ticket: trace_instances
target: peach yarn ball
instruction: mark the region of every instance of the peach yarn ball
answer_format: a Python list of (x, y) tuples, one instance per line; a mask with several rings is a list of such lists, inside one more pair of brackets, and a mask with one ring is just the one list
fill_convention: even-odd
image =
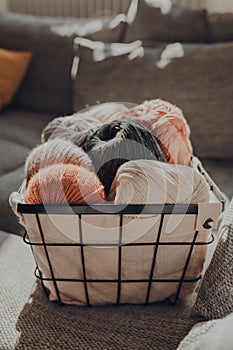
[(36, 147), (31, 151), (26, 160), (25, 165), (25, 170), (27, 182), (28, 183), (31, 177), (36, 173), (42, 168), (45, 168), (54, 164), (67, 164), (80, 165), (92, 171), (93, 167), (92, 162), (87, 154), (83, 150), (83, 149), (75, 145), (69, 141), (59, 139), (55, 139), (47, 142)]
[(174, 164), (190, 165), (191, 159), (193, 152), (192, 146), (189, 138), (190, 136), (190, 129), (180, 108), (166, 101), (159, 99), (153, 99), (155, 100), (146, 101), (142, 104), (131, 109), (122, 116), (124, 118), (131, 118), (141, 123), (149, 129), (158, 142), (169, 163)]
[(102, 203), (105, 199), (104, 187), (100, 181), (94, 173), (83, 167), (69, 164), (58, 164), (46, 168), (40, 169), (39, 172), (34, 175), (29, 182), (28, 186), (25, 193), (25, 203), (30, 204), (55, 204), (59, 203), (80, 204), (88, 203), (86, 204)]

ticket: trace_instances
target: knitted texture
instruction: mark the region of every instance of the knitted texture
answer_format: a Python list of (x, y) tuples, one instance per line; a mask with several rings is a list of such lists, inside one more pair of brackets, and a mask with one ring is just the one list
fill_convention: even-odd
[(217, 350), (221, 349), (226, 350), (232, 350), (233, 338), (232, 328), (233, 320), (233, 313), (232, 313), (224, 318), (212, 320), (205, 322), (201, 322), (194, 326), (187, 336), (184, 339), (179, 346), (177, 350), (202, 350), (206, 349)]
[(34, 265), (34, 260), (30, 249), (26, 246), (21, 237), (9, 234), (5, 241), (0, 246), (0, 274), (1, 278), (0, 289), (0, 350), (13, 350), (20, 335), (16, 328), (17, 320), (26, 303), (27, 303), (31, 293), (35, 281), (35, 277), (33, 273)]
[(193, 309), (193, 315), (199, 315), (209, 320), (224, 317), (233, 311), (233, 198), (225, 213), (220, 229), (220, 239), (211, 263), (206, 273), (199, 291), (196, 302)]
[(168, 302), (144, 306), (137, 305), (111, 306), (85, 307), (73, 306), (62, 306), (58, 303), (50, 303), (43, 291), (39, 283), (32, 297), (32, 302), (27, 304), (20, 316), (17, 324), (17, 328), (21, 333), (20, 341), (14, 350), (51, 350), (78, 349), (113, 350), (131, 349), (138, 350), (144, 349), (171, 350), (176, 349), (181, 341), (198, 319), (190, 319), (190, 310), (183, 305), (172, 305)]

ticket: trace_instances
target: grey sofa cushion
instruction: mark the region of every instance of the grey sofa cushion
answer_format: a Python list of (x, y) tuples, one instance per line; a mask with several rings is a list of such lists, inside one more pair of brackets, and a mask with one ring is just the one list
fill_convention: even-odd
[(40, 111), (44, 111), (58, 113), (68, 113), (72, 111), (72, 98), (71, 100), (72, 88), (70, 74), (73, 56), (72, 45), (72, 38), (64, 36), (63, 37), (51, 31), (52, 20), (17, 14), (4, 13), (0, 15), (0, 47), (17, 50), (32, 50), (34, 53), (31, 64), (28, 70), (24, 81), (15, 97), (15, 106), (27, 109), (31, 108)]
[(24, 231), (23, 227), (19, 224), (17, 218), (13, 212), (9, 204), (9, 196), (13, 191), (18, 190), (24, 178), (24, 166), (22, 165), (16, 168), (11, 171), (4, 174), (0, 176), (0, 209), (1, 207), (0, 216), (0, 229), (8, 232), (17, 234), (22, 235)]
[(193, 313), (195, 315), (201, 316), (207, 319), (215, 319), (224, 317), (233, 312), (233, 199), (228, 208), (224, 214), (224, 217), (220, 229), (221, 237), (210, 265), (205, 275), (194, 306)]
[(137, 10), (136, 15), (133, 21), (129, 26), (126, 34), (125, 41), (128, 42), (135, 40), (151, 41), (172, 42), (176, 41), (187, 42), (199, 42), (208, 41), (209, 37), (209, 30), (207, 22), (207, 12), (204, 10), (194, 10), (179, 6), (180, 5), (173, 5), (167, 14), (162, 14), (160, 8), (151, 6), (144, 0), (138, 0)]
[(208, 20), (212, 38), (213, 41), (229, 41), (233, 40), (233, 13), (208, 13)]
[(85, 37), (93, 40), (107, 42), (117, 42), (121, 41), (127, 25), (126, 22), (126, 16), (122, 15), (117, 16), (111, 16), (92, 18), (52, 18), (52, 31), (58, 33), (62, 36), (76, 36)]
[[(10, 13), (2, 13), (0, 16), (0, 47), (17, 50), (32, 50), (34, 54), (31, 64), (28, 70), (24, 81), (19, 91), (16, 95), (14, 101), (15, 106), (26, 109), (30, 108), (38, 111), (65, 114), (72, 113), (72, 94), (71, 71), (73, 56), (73, 39), (74, 35), (88, 35), (95, 40), (118, 41), (122, 32), (125, 23), (120, 22), (112, 28), (110, 28), (113, 18), (97, 19), (69, 19), (41, 17)], [(93, 33), (93, 28), (98, 31)]]
[(202, 163), (205, 169), (212, 178), (216, 184), (228, 197), (228, 198), (232, 198), (233, 196), (233, 160), (229, 161), (226, 161), (218, 159), (219, 160), (213, 159), (204, 159), (203, 158)]
[(18, 144), (8, 140), (2, 139), (0, 139), (1, 158), (0, 167), (0, 176), (16, 168), (23, 163), (23, 162), (27, 155), (29, 151), (29, 148), (28, 148), (23, 145)]
[(24, 165), (25, 159), (31, 148), (40, 142), (40, 134), (45, 125), (53, 118), (53, 114), (48, 114), (25, 111), (19, 111), (11, 109), (6, 109), (0, 113), (0, 182), (0, 229), (18, 234), (23, 232), (19, 224), (9, 205), (8, 199), (11, 192), (17, 191), (24, 178)]
[(44, 113), (27, 110), (21, 110), (10, 108), (0, 111), (0, 139), (4, 139), (28, 148), (31, 149), (36, 144), (40, 143), (40, 134), (46, 124), (58, 115), (51, 113)]
[[(97, 63), (93, 59), (93, 51), (80, 45), (76, 52), (80, 57), (79, 70), (74, 85), (75, 94), (74, 98), (75, 110), (81, 109), (87, 104), (91, 105), (97, 102), (114, 101), (119, 101), (139, 103), (147, 99), (160, 98), (167, 100), (179, 106), (183, 111), (191, 127), (191, 137), (194, 147), (194, 152), (200, 157), (233, 158), (232, 136), (233, 86), (230, 72), (233, 60), (233, 43), (207, 45), (201, 44), (183, 44), (184, 56), (172, 60), (162, 69), (155, 66), (166, 46), (162, 46), (144, 48), (144, 56), (130, 61), (127, 54), (116, 57), (110, 57)], [(109, 49), (106, 45), (105, 52)]]

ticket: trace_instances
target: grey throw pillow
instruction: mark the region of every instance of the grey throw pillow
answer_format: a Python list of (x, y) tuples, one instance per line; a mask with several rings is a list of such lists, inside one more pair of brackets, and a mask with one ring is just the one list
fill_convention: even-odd
[(207, 320), (221, 318), (233, 312), (233, 199), (228, 208), (224, 214), (224, 217), (220, 229), (221, 236), (210, 265), (205, 275), (200, 289), (198, 293), (197, 299), (193, 309), (193, 316), (202, 316)]
[(233, 13), (209, 13), (208, 16), (209, 25), (211, 33), (212, 39), (214, 41), (229, 41), (233, 40)]
[(139, 39), (145, 41), (149, 41), (172, 42), (176, 41), (187, 42), (201, 42), (208, 41), (209, 36), (209, 32), (207, 18), (207, 12), (204, 10), (194, 10), (179, 6), (180, 5), (173, 5), (168, 13), (164, 14), (162, 13), (160, 8), (151, 6), (144, 0), (138, 0), (137, 10), (136, 15), (133, 21), (129, 26), (126, 34), (125, 41), (128, 42)]
[(13, 102), (16, 108), (31, 109), (43, 112), (50, 112), (55, 114), (68, 113), (72, 112), (72, 98), (71, 96), (72, 86), (70, 74), (73, 58), (72, 41), (71, 37), (63, 37), (53, 32), (50, 27), (52, 23), (50, 19), (10, 13), (0, 14), (0, 47), (15, 50), (29, 50), (33, 51), (33, 58), (24, 80)]
[(29, 50), (33, 51), (33, 59), (26, 75), (25, 79), (14, 100), (14, 105), (18, 108), (31, 109), (43, 112), (50, 112), (56, 114), (67, 114), (72, 112), (72, 89), (71, 70), (73, 58), (73, 37), (79, 35), (88, 36), (96, 40), (116, 41), (120, 38), (123, 22), (119, 21), (112, 25), (113, 18), (95, 19), (75, 19), (40, 17), (10, 13), (2, 13), (0, 16), (0, 46), (12, 50)]
[(114, 101), (140, 103), (147, 99), (160, 98), (170, 101), (181, 108), (191, 127), (191, 137), (194, 147), (194, 152), (200, 157), (233, 158), (232, 135), (231, 129), (233, 104), (233, 86), (230, 72), (233, 60), (233, 43), (209, 44), (187, 44), (178, 46), (180, 57), (168, 60), (161, 58), (167, 49), (174, 54), (173, 49), (177, 50), (177, 46), (170, 46), (162, 45), (154, 47), (146, 47), (141, 53), (139, 48), (133, 50), (133, 43), (130, 47), (132, 52), (137, 56), (133, 59), (129, 59), (129, 53), (113, 57), (110, 52), (111, 45), (105, 45), (102, 49), (104, 56), (110, 56), (98, 62), (94, 61), (93, 57), (99, 49), (95, 50), (79, 45), (76, 50), (76, 55), (80, 57), (79, 68), (74, 83), (74, 110), (79, 110), (88, 105), (93, 105), (98, 101), (103, 102)]

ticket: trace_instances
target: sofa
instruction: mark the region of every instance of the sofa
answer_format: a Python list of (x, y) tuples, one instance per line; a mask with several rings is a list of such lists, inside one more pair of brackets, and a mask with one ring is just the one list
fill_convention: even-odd
[[(0, 180), (1, 196), (1, 229), (10, 232), (19, 234), (22, 230), (11, 210), (8, 203), (9, 194), (14, 190), (18, 189), (24, 177), (24, 161), (31, 148), (40, 143), (40, 135), (42, 130), (49, 121), (56, 117), (71, 114), (73, 110), (73, 99), (71, 71), (74, 54), (73, 49), (73, 33), (64, 36), (59, 33), (59, 28), (68, 28), (96, 40), (116, 40), (120, 39), (122, 29), (121, 22), (112, 29), (107, 28), (112, 18), (103, 19), (103, 28), (94, 33), (91, 27), (87, 33), (83, 29), (83, 18), (76, 21), (72, 19), (43, 18), (11, 13), (1, 13), (0, 18), (0, 47), (9, 50), (30, 50), (33, 56), (23, 81), (15, 94), (12, 102), (1, 111), (0, 131), (2, 155), (1, 160)], [(101, 20), (86, 20), (89, 24), (93, 22), (94, 29)]]
[[(233, 194), (231, 185), (232, 171), (232, 134), (231, 130), (232, 110), (232, 84), (230, 72), (232, 59), (232, 42), (229, 33), (229, 26), (225, 26), (226, 38), (222, 32), (216, 38), (209, 34), (210, 30), (206, 23), (205, 13), (198, 11), (176, 14), (179, 9), (175, 9), (175, 17), (180, 16), (174, 37), (167, 35), (167, 25), (175, 27), (168, 15), (158, 17), (160, 9), (154, 9), (156, 18), (162, 18), (161, 26), (156, 38), (148, 34), (148, 40), (138, 34), (137, 23), (146, 34), (146, 23), (142, 16), (148, 9), (144, 9), (145, 4), (141, 1), (136, 18), (132, 25), (122, 22), (118, 23), (114, 30), (109, 28), (107, 24), (112, 19), (106, 20), (103, 28), (95, 33), (80, 31), (83, 26), (83, 20), (79, 18), (77, 26), (74, 19), (42, 18), (11, 13), (0, 14), (0, 47), (12, 50), (30, 50), (34, 55), (24, 78), (11, 103), (1, 111), (0, 128), (2, 155), (0, 177), (1, 200), (0, 229), (17, 234), (22, 231), (8, 204), (9, 194), (20, 186), (24, 176), (23, 165), (26, 157), (31, 148), (40, 142), (40, 134), (44, 126), (56, 116), (67, 115), (99, 101), (121, 101), (139, 103), (146, 99), (158, 97), (166, 99), (182, 108), (192, 131), (191, 137), (196, 155), (203, 161), (207, 170), (217, 183), (229, 196)], [(73, 44), (74, 38), (84, 34), (89, 40), (114, 42), (142, 39), (144, 55), (129, 62), (127, 53), (95, 63), (91, 56), (91, 50), (80, 50), (81, 59), (79, 70), (74, 81), (70, 75), (74, 57), (79, 55)], [(182, 49), (183, 57), (176, 57), (163, 68), (157, 67), (168, 45), (179, 40), (183, 40)], [(190, 26), (194, 26), (194, 21), (198, 21), (196, 37), (193, 28), (183, 35), (182, 24), (186, 24), (188, 14)], [(218, 28), (218, 22), (214, 16), (214, 28)], [(107, 42), (104, 50), (108, 50)], [(115, 88), (111, 85), (115, 80)]]
[[(17, 51), (30, 51), (32, 58), (19, 85), (10, 102), (0, 112), (0, 143), (1, 147), (0, 178), (0, 230), (22, 236), (23, 230), (12, 211), (8, 202), (9, 194), (18, 189), (24, 178), (24, 164), (26, 156), (34, 146), (40, 143), (40, 136), (45, 125), (55, 117), (69, 115), (97, 102), (118, 101), (140, 103), (147, 99), (159, 97), (178, 105), (183, 111), (191, 129), (191, 139), (195, 153), (201, 160), (205, 168), (223, 192), (230, 198), (233, 194), (233, 148), (232, 140), (233, 84), (231, 74), (233, 55), (233, 36), (229, 28), (233, 21), (233, 16), (227, 16), (227, 26), (224, 20), (224, 15), (208, 17), (206, 12), (198, 11), (193, 14), (187, 9), (174, 8), (170, 18), (169, 13), (162, 15), (159, 9), (150, 8), (141, 0), (133, 21), (118, 21), (114, 28), (110, 25), (112, 18), (100, 19), (104, 24), (96, 31), (82, 31), (83, 26), (89, 19), (82, 20), (27, 16), (22, 14), (6, 13), (0, 14), (0, 48)], [(34, 300), (31, 307), (28, 303), (16, 326), (24, 333), (16, 349), (33, 349), (37, 343), (39, 349), (64, 348), (69, 340), (68, 334), (62, 339), (58, 334), (70, 332), (66, 321), (61, 329), (59, 321), (63, 317), (74, 321), (70, 331), (80, 342), (77, 348), (111, 349), (114, 343), (114, 349), (133, 348), (143, 348), (174, 349), (197, 321), (204, 318), (190, 318), (185, 308), (171, 308), (169, 304), (154, 305), (146, 310), (140, 306), (132, 307), (126, 306), (121, 309), (105, 307), (98, 312), (94, 309), (77, 309), (80, 313), (78, 319), (71, 307), (67, 307), (65, 313), (56, 305), (50, 305), (39, 284), (34, 293)], [(147, 335), (154, 332), (153, 319), (154, 312), (158, 315), (166, 331), (162, 332), (156, 345)], [(38, 315), (38, 322), (44, 330), (40, 335), (40, 339), (35, 335), (37, 322), (33, 322), (33, 330), (30, 315), (40, 309), (42, 304), (45, 308)], [(176, 326), (181, 335), (167, 333), (167, 314), (171, 319), (169, 326), (174, 327), (172, 318), (178, 320)], [(25, 269), (27, 284), (25, 301), (30, 294), (29, 290), (34, 282), (29, 276), (32, 270)], [(144, 19), (148, 10), (152, 18), (150, 23), (155, 25), (153, 29), (143, 28), (149, 23)], [(101, 44), (101, 55), (96, 58), (96, 42)], [(16, 250), (24, 251), (17, 236)], [(136, 326), (130, 325), (139, 315), (140, 319)], [(28, 325), (30, 332), (30, 342), (27, 337), (27, 322), (30, 318)], [(29, 257), (24, 266), (31, 267), (31, 261)], [(122, 336), (116, 336), (116, 323)], [(171, 36), (167, 29), (169, 25), (174, 29)], [(111, 313), (116, 322), (108, 322)], [(190, 26), (184, 35), (183, 25)], [(90, 342), (84, 340), (92, 333)], [(76, 348), (73, 340), (69, 348)], [(17, 257), (14, 252), (10, 252), (13, 259)], [(184, 11), (188, 11), (188, 22)], [(79, 322), (83, 322), (78, 333)], [(149, 35), (140, 37), (141, 32)], [(51, 327), (51, 333), (44, 331)], [(45, 318), (51, 312), (51, 318)]]

